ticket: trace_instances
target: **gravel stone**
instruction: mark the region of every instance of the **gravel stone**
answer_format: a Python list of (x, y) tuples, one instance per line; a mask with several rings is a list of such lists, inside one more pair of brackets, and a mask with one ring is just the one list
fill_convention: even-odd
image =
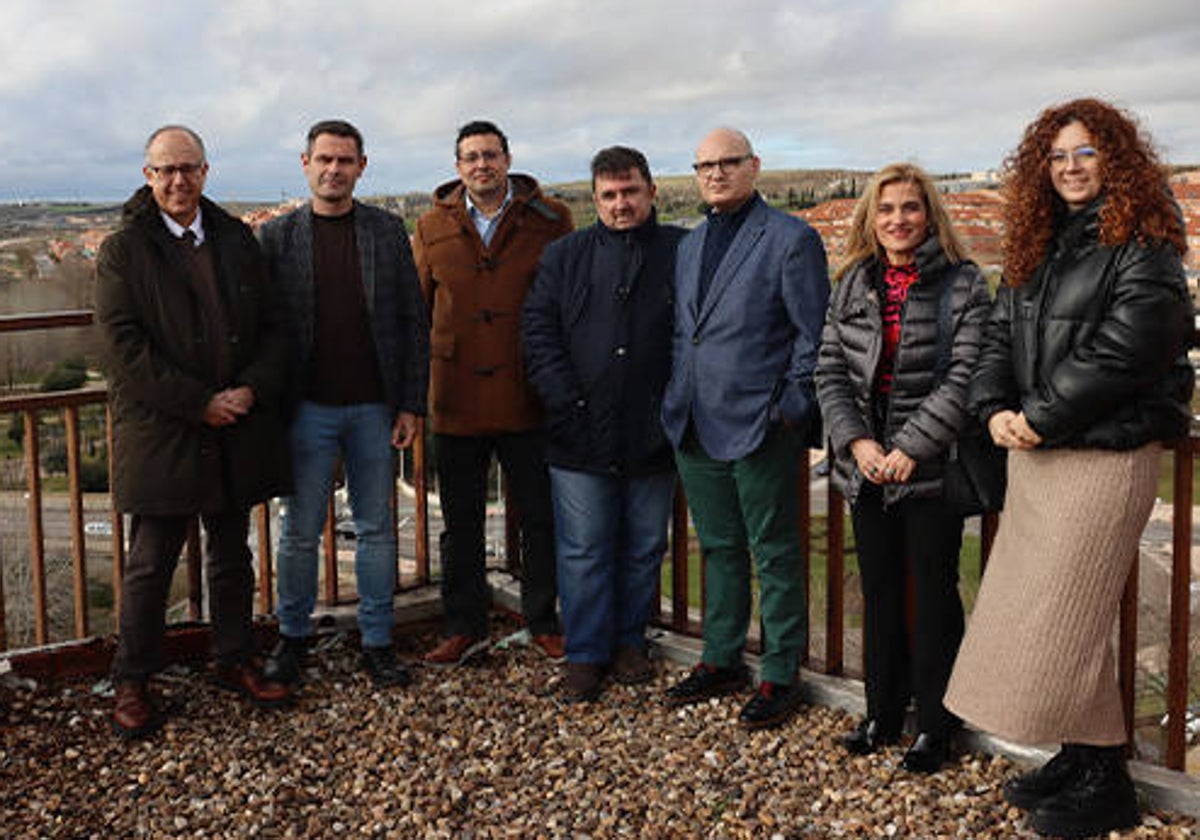
[[(1003, 803), (1000, 786), (1017, 769), (1004, 758), (966, 754), (944, 771), (924, 778), (900, 770), (901, 746), (868, 757), (850, 757), (833, 740), (856, 722), (843, 711), (807, 706), (782, 729), (748, 733), (735, 724), (745, 694), (673, 711), (661, 705), (662, 690), (686, 672), (670, 666), (655, 682), (637, 686), (608, 685), (597, 703), (568, 705), (559, 699), (560, 668), (525, 647), (493, 652), (478, 666), (441, 670), (419, 668), (420, 653), (436, 643), (428, 632), (398, 639), (399, 657), (414, 668), (415, 684), (405, 689), (378, 689), (357, 669), (358, 639), (343, 634), (324, 639), (292, 708), (264, 712), (211, 685), (205, 671), (173, 667), (151, 683), (168, 720), (152, 741), (127, 743), (112, 735), (106, 719), (112, 692), (103, 679), (51, 687), (15, 681), (0, 681), (0, 830), (5, 838), (108, 838), (114, 837), (273, 838), (552, 838), (698, 838), (715, 840), (821, 838), (1035, 838), (1021, 812)], [(1114, 838), (1187, 838), (1196, 830), (1193, 819), (1153, 812), (1142, 827)]]

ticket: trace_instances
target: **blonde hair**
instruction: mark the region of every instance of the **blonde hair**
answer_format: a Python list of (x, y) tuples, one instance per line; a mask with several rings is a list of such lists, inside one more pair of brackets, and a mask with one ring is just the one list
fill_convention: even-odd
[(930, 234), (937, 237), (946, 256), (952, 263), (957, 264), (969, 260), (969, 251), (953, 227), (933, 181), (923, 169), (913, 163), (901, 162), (886, 165), (873, 176), (866, 186), (854, 210), (851, 226), (846, 242), (844, 260), (834, 276), (838, 280), (851, 267), (872, 256), (884, 261), (885, 252), (875, 233), (874, 222), (879, 206), (883, 188), (894, 183), (910, 183), (921, 193), (925, 205)]

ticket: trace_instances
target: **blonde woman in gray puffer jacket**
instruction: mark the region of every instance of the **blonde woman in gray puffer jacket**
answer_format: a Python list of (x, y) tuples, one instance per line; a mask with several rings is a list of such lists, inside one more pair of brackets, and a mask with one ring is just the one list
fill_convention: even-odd
[[(989, 303), (986, 283), (954, 231), (929, 175), (912, 164), (891, 164), (874, 175), (855, 210), (844, 263), (838, 274), (822, 336), (816, 383), (833, 464), (831, 479), (850, 504), (864, 599), (864, 635), (867, 717), (840, 741), (853, 754), (867, 754), (899, 740), (910, 698), (915, 698), (918, 735), (905, 754), (901, 765), (912, 772), (933, 773), (944, 764), (958, 721), (943, 706), (942, 697), (963, 631), (963, 610), (957, 588), (963, 517), (941, 497), (944, 455), (967, 424), (966, 389), (978, 352)], [(905, 614), (907, 570), (910, 566), (915, 586), (915, 638), (910, 640)], [(939, 311), (944, 293), (949, 296), (950, 334), (939, 344)], [(942, 346), (948, 347), (948, 358), (938, 361)]]

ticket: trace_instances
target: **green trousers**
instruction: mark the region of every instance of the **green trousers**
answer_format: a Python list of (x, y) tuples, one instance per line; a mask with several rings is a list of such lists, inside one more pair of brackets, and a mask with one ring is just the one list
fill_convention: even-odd
[(751, 609), (751, 556), (759, 578), (760, 612), (764, 635), (760, 677), (765, 681), (788, 686), (796, 677), (807, 629), (807, 612), (799, 535), (797, 473), (802, 450), (799, 433), (773, 427), (757, 450), (735, 461), (718, 461), (707, 456), (698, 444), (686, 444), (676, 452), (676, 460), (705, 563), (704, 663), (718, 667), (734, 667), (742, 662)]

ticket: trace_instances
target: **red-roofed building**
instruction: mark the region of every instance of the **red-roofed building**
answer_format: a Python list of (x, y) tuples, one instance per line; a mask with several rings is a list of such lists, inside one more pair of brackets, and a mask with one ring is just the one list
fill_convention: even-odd
[[(965, 241), (976, 261), (984, 268), (998, 269), (1002, 261), (1003, 199), (998, 190), (976, 190), (942, 195), (943, 201), (956, 229)], [(837, 266), (841, 258), (856, 199), (835, 199), (796, 213), (810, 223), (821, 235), (829, 255), (831, 266)], [(1189, 250), (1185, 258), (1185, 265), (1193, 279), (1200, 271), (1200, 170), (1172, 177), (1171, 188), (1186, 218)]]

